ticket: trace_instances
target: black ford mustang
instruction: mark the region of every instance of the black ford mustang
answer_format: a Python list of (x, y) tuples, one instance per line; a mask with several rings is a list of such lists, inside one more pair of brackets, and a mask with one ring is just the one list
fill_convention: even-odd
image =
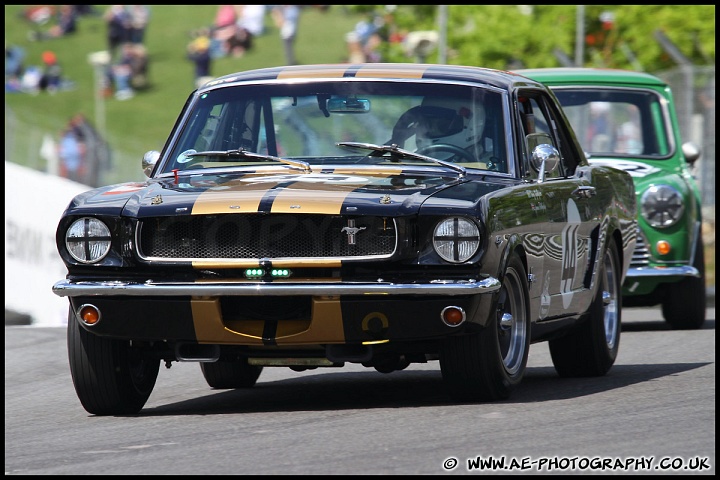
[(343, 64), (270, 68), (226, 75), (191, 93), (162, 152), (149, 151), (142, 160), (148, 181), (97, 188), (74, 198), (59, 222), (56, 245), (69, 273), (52, 288), (57, 295), (69, 298), (68, 347), (71, 373), (77, 395), (87, 412), (101, 415), (139, 412), (150, 396), (162, 362), (196, 361), (211, 388), (253, 387), (264, 366), (282, 366), (297, 370), (357, 363), (387, 374), (412, 364), (438, 360), (450, 399), (461, 402), (506, 399), (522, 380), (531, 343), (548, 340), (554, 366), (561, 376), (594, 376), (607, 374), (617, 357), (621, 327), (621, 285), (628, 269), (637, 229), (635, 195), (630, 174), (613, 168), (589, 165), (556, 99), (545, 86), (516, 74), (474, 67), (402, 64)]

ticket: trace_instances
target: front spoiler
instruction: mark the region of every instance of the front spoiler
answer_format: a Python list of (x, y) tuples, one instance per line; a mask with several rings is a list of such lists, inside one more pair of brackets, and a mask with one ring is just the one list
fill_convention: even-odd
[(356, 295), (470, 295), (492, 293), (500, 290), (501, 284), (496, 278), (488, 277), (481, 280), (472, 279), (464, 280), (437, 280), (421, 283), (363, 282), (317, 281), (282, 281), (268, 282), (246, 281), (158, 282), (98, 281), (83, 281), (61, 280), (52, 287), (53, 293), (61, 297), (94, 296), (142, 296), (147, 297), (170, 296), (283, 296), (300, 295), (323, 296)]

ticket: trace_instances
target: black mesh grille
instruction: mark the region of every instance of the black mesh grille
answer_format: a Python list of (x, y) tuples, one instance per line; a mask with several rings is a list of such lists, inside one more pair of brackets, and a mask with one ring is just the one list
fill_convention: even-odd
[(273, 214), (227, 214), (153, 218), (141, 220), (139, 227), (139, 247), (141, 256), (147, 258), (186, 259), (227, 259), (369, 257), (380, 257), (392, 254), (396, 244), (396, 226), (392, 219), (380, 217), (349, 217), (322, 215)]

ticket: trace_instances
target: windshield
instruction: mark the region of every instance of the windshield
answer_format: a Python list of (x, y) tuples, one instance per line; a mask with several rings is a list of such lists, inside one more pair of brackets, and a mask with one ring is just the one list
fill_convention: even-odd
[(582, 89), (559, 88), (553, 89), (585, 152), (591, 157), (651, 157), (656, 158), (669, 156), (674, 148), (672, 137), (669, 133), (668, 116), (661, 96), (651, 91), (619, 89), (593, 89), (584, 86)]
[[(439, 85), (435, 83), (345, 81), (229, 86), (205, 93), (192, 104), (179, 125), (179, 134), (170, 146), (161, 169), (163, 173), (196, 168), (226, 168), (269, 165), (285, 168), (311, 166), (313, 172), (323, 165), (388, 164), (418, 164), (447, 169), (445, 162), (456, 163), (464, 168), (498, 170), (498, 165), (506, 165), (506, 127), (502, 94), (492, 90), (460, 85)], [(376, 147), (393, 146), (420, 155), (398, 155), (395, 150)], [(424, 155), (442, 162), (428, 162)]]

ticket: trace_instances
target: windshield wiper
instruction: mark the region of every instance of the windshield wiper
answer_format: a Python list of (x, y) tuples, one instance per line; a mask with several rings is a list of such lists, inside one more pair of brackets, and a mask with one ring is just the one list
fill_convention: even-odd
[(312, 172), (310, 165), (306, 162), (295, 160), (291, 160), (264, 154), (260, 154), (243, 149), (231, 149), (233, 150), (215, 151), (205, 151), (189, 153), (186, 153), (185, 156), (190, 157), (202, 156), (211, 157), (221, 157), (240, 156), (238, 157), (260, 160), (269, 160), (287, 164), (294, 168), (308, 172)]
[(381, 154), (381, 156), (388, 152), (392, 157), (401, 158), (412, 158), (442, 165), (456, 171), (463, 177), (466, 175), (466, 169), (459, 165), (449, 162), (413, 152), (399, 148), (397, 144), (387, 145), (379, 145), (367, 143), (355, 142), (339, 142), (335, 145), (340, 146), (368, 149)]

